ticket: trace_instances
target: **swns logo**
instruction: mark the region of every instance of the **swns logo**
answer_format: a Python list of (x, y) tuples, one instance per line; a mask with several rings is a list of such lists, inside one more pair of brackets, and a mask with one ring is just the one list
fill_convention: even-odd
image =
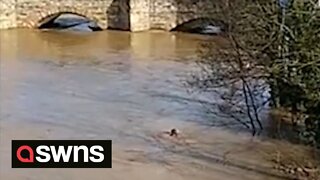
[(12, 168), (112, 168), (112, 140), (12, 140)]

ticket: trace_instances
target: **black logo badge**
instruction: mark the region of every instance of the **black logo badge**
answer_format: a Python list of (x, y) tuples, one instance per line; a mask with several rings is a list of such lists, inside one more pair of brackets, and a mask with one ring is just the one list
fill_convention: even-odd
[(112, 168), (112, 140), (12, 140), (12, 168)]

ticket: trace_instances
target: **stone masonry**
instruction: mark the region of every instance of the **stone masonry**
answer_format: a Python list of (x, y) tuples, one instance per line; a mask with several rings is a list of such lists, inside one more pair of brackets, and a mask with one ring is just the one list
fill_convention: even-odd
[(0, 29), (2, 29), (11, 28), (16, 26), (16, 13), (15, 4), (15, 0), (0, 0)]
[(0, 0), (0, 29), (15, 28), (38, 28), (41, 24), (46, 23), (64, 13), (70, 13), (80, 15), (96, 22), (102, 29), (118, 29), (134, 31), (142, 31), (152, 29), (157, 29), (170, 30), (181, 24), (197, 18), (211, 18), (212, 15), (216, 10), (211, 0)]

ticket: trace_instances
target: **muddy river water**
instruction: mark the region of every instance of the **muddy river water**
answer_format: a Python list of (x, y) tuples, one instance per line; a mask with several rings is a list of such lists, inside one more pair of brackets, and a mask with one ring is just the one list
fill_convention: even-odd
[[(0, 159), (0, 179), (50, 180), (57, 179), (65, 180), (78, 179), (142, 179), (194, 179), (281, 179), (285, 178), (272, 171), (272, 165), (264, 155), (271, 153), (273, 147), (279, 146), (279, 142), (250, 137), (247, 133), (234, 132), (204, 125), (207, 120), (203, 118), (200, 105), (193, 101), (194, 96), (189, 94), (183, 84), (183, 81), (195, 64), (191, 60), (195, 58), (198, 45), (209, 37), (196, 35), (159, 32), (154, 31), (150, 32), (134, 33), (111, 31), (89, 33), (28, 30), (0, 30), (0, 58), (1, 62), (0, 77), (0, 119)], [(10, 144), (12, 139), (111, 139), (113, 143), (113, 169), (11, 169), (11, 155)], [(175, 127), (181, 131), (181, 139), (173, 139), (160, 133)]]

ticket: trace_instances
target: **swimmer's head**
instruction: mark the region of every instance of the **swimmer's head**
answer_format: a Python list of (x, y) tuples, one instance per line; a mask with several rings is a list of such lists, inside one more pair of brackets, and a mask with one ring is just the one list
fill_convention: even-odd
[(178, 136), (178, 132), (174, 127), (172, 130), (171, 128), (170, 135), (171, 136)]

